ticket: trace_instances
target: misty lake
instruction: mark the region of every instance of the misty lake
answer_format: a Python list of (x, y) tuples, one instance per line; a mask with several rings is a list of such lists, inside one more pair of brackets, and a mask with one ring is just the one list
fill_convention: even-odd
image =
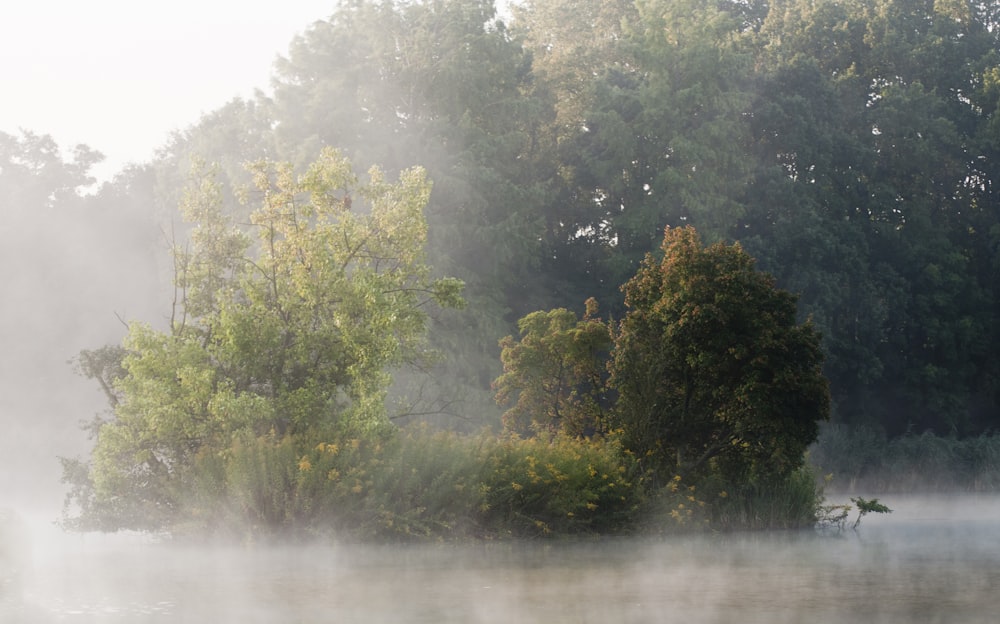
[(994, 622), (1000, 610), (1000, 497), (927, 498), (889, 495), (879, 498), (895, 510), (890, 516), (866, 516), (857, 532), (827, 533), (804, 531), (680, 537), (395, 546), (332, 545), (288, 548), (233, 547), (209, 549), (172, 545), (137, 536), (63, 536), (48, 528), (33, 527), (34, 545), (28, 568), (17, 578), (5, 577), (0, 588), (0, 622), (210, 622), (214, 623), (247, 622), (503, 622), (574, 623), (597, 622), (812, 622)]

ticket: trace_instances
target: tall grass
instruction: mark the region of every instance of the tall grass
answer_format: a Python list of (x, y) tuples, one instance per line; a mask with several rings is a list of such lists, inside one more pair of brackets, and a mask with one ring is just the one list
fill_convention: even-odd
[(811, 467), (807, 465), (782, 478), (775, 478), (765, 482), (729, 483), (716, 476), (710, 476), (695, 483), (685, 483), (678, 477), (648, 498), (642, 529), (647, 532), (665, 533), (678, 530), (725, 531), (804, 528), (811, 527), (816, 523), (819, 506), (823, 500), (823, 492)]
[(223, 453), (200, 458), (188, 495), (182, 530), (240, 536), (251, 539), (275, 535), (367, 540), (409, 540), (520, 537), (627, 531), (638, 505), (642, 490), (628, 478), (633, 471), (631, 459), (613, 440), (595, 441), (558, 436), (524, 439), (483, 434), (476, 437), (416, 428), (379, 439), (303, 440), (265, 436), (241, 440)]
[(684, 484), (677, 478), (651, 490), (661, 480), (645, 478), (633, 456), (622, 449), (614, 437), (592, 440), (559, 435), (524, 438), (486, 433), (474, 436), (416, 428), (368, 439), (247, 436), (223, 451), (201, 456), (189, 480), (177, 530), (254, 540), (281, 537), (377, 541), (528, 538), (574, 535), (602, 535), (639, 531), (656, 533), (802, 527), (812, 525), (821, 496), (813, 473), (806, 467), (785, 478), (764, 483), (727, 483), (715, 476)]

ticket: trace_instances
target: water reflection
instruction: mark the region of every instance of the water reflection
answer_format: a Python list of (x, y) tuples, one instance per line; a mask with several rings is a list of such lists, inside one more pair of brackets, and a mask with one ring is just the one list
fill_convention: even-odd
[(149, 539), (76, 537), (35, 555), (34, 567), (14, 586), (4, 585), (0, 600), (0, 621), (7, 622), (470, 622), (968, 622), (991, 621), (1000, 608), (1000, 512), (1000, 498), (959, 498), (946, 501), (913, 498), (886, 500), (896, 511), (887, 517), (866, 517), (858, 533), (822, 535), (811, 532), (751, 534), (679, 538), (388, 547), (334, 546), (276, 549), (175, 547)]

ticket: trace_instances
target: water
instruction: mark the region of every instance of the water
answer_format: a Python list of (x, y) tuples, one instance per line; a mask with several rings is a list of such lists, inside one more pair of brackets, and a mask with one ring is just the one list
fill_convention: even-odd
[(0, 586), (0, 622), (138, 623), (153, 622), (425, 622), (582, 623), (595, 622), (773, 623), (886, 622), (994, 622), (1000, 610), (1000, 497), (934, 499), (883, 497), (895, 513), (866, 517), (857, 533), (776, 532), (684, 538), (591, 540), (564, 542), (482, 543), (380, 547), (336, 545), (275, 549), (243, 547), (205, 549), (173, 546), (137, 536), (47, 538), (37, 545), (28, 570)]

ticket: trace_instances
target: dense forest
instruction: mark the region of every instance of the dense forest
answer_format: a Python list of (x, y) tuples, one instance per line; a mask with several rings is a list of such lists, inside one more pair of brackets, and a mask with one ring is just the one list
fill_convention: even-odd
[(1000, 422), (1000, 321), (1000, 216), (993, 181), (998, 174), (997, 106), (1000, 101), (1000, 64), (995, 26), (1000, 10), (992, 3), (914, 1), (858, 2), (527, 2), (515, 6), (509, 24), (497, 17), (492, 1), (351, 2), (298, 38), (275, 68), (273, 96), (230, 103), (174, 139), (154, 163), (124, 173), (100, 194), (146, 212), (156, 205), (172, 211), (192, 157), (220, 163), (233, 189), (245, 182), (242, 163), (262, 156), (306, 164), (326, 145), (336, 146), (362, 167), (375, 162), (391, 174), (414, 165), (424, 166), (435, 186), (428, 205), (430, 266), (466, 281), (469, 313), (442, 316), (433, 338), (453, 359), (451, 370), (465, 386), (487, 393), (498, 368), (496, 340), (512, 332), (515, 321), (535, 309), (578, 308), (593, 296), (608, 315), (622, 316), (623, 285), (646, 253), (658, 247), (664, 226), (694, 225), (707, 241), (738, 241), (779, 286), (799, 295), (800, 317), (811, 317), (822, 335), (835, 422), (876, 426), (893, 438), (908, 431), (967, 436), (995, 429)]
[[(502, 426), (494, 392), (505, 390), (501, 340), (524, 329), (517, 322), (541, 310), (576, 310), (622, 321), (629, 319), (628, 290), (670, 233), (692, 225), (707, 245), (736, 243), (783, 290), (797, 295), (797, 322), (816, 329), (829, 388), (831, 432), (842, 438), (893, 440), (926, 433), (963, 440), (989, 434), (1000, 423), (1000, 214), (995, 178), (1000, 174), (1000, 5), (959, 0), (878, 0), (874, 1), (524, 0), (499, 16), (492, 0), (350, 1), (309, 27), (275, 65), (271, 92), (232, 101), (171, 138), (152, 162), (130, 166), (90, 196), (80, 197), (94, 154), (83, 148), (67, 163), (37, 135), (4, 136), (2, 176), (22, 193), (2, 203), (90, 210), (144, 225), (144, 242), (116, 241), (121, 249), (154, 249), (170, 231), (173, 245), (206, 229), (179, 223), (178, 205), (205, 218), (257, 223), (245, 200), (292, 192), (278, 172), (244, 164), (285, 162), (297, 172), (326, 161), (337, 173), (337, 202), (351, 202), (346, 166), (378, 165), (381, 176), (426, 195), (426, 255), (406, 273), (446, 306), (427, 310), (428, 344), (441, 358), (405, 357), (385, 344), (368, 373), (331, 362), (329, 372), (362, 409), (383, 410), (394, 423), (422, 421), (457, 432)], [(94, 351), (80, 358), (83, 371), (104, 382), (115, 382), (114, 351)], [(406, 322), (404, 312), (381, 325), (373, 318), (363, 340), (378, 344), (379, 329)], [(178, 276), (177, 254), (174, 260), (152, 260), (165, 284)], [(369, 372), (386, 385), (376, 404), (364, 403)], [(128, 349), (154, 349), (155, 336), (132, 333)], [(392, 189), (375, 179), (363, 184), (369, 202)], [(393, 329), (406, 349), (414, 328)], [(403, 365), (390, 382), (373, 371)], [(201, 287), (191, 284), (185, 302), (196, 306)], [(183, 193), (194, 182), (210, 200)], [(253, 413), (234, 396), (230, 411)], [(600, 410), (608, 396), (594, 396), (593, 409)], [(518, 341), (508, 338), (503, 348), (507, 357)], [(451, 289), (461, 282), (463, 307)]]

